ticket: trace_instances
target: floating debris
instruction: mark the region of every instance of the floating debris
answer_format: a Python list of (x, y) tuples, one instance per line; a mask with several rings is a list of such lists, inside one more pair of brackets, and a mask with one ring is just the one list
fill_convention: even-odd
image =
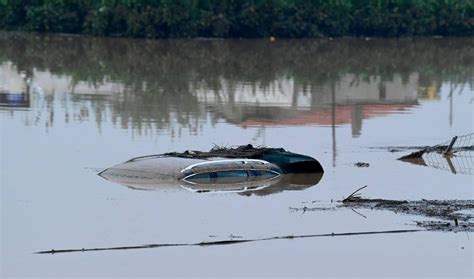
[(263, 160), (269, 162), (278, 166), (283, 173), (323, 173), (324, 171), (320, 163), (315, 159), (309, 156), (290, 152), (282, 148), (255, 147), (249, 144), (231, 148), (216, 146), (209, 151), (186, 151), (182, 153), (177, 152), (173, 152), (162, 154), (163, 155), (173, 157), (199, 159), (224, 158), (242, 158)]
[(399, 200), (375, 199), (362, 198), (358, 192), (368, 186), (365, 186), (358, 189), (346, 198), (340, 201), (336, 205), (329, 207), (305, 207), (297, 208), (291, 207), (291, 211), (300, 211), (304, 212), (309, 211), (334, 210), (343, 208), (358, 209), (384, 210), (411, 215), (421, 216), (440, 219), (436, 221), (429, 220), (416, 222), (417, 225), (429, 230), (448, 231), (465, 231), (474, 232), (474, 223), (472, 222), (474, 218), (474, 200), (426, 200), (424, 199), (416, 201)]
[[(443, 230), (470, 231), (474, 231), (474, 223), (471, 222), (474, 216), (472, 213), (460, 212), (462, 210), (474, 210), (474, 200), (421, 200), (415, 201), (376, 199), (367, 199), (358, 197), (360, 198), (352, 198), (343, 202), (343, 207), (366, 209), (385, 210), (391, 211), (397, 213), (402, 213), (410, 215), (415, 215), (435, 218), (443, 220), (439, 222), (436, 220), (437, 226), (433, 226), (436, 221), (427, 221), (417, 222), (417, 225), (429, 229)], [(439, 226), (439, 224), (445, 224), (448, 223), (452, 226)]]

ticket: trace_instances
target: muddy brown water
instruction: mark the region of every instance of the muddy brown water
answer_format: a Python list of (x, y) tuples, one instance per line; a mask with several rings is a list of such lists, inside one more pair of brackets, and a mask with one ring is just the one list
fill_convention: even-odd
[[(445, 277), (473, 275), (473, 233), (420, 232), (407, 234), (367, 235), (327, 238), (293, 239), (214, 247), (182, 247), (49, 255), (33, 254), (41, 250), (145, 245), (155, 243), (195, 243), (228, 239), (238, 236), (247, 239), (281, 236), (417, 229), (414, 223), (427, 218), (358, 208), (365, 218), (348, 210), (295, 213), (288, 209), (316, 200), (325, 203), (343, 198), (364, 184), (363, 197), (406, 200), (437, 199), (473, 200), (472, 156), (451, 165), (442, 162), (434, 167), (411, 164), (397, 160), (405, 151), (389, 152), (385, 148), (434, 145), (473, 131), (474, 42), (472, 38), (289, 40), (180, 40), (158, 41), (0, 33), (1, 201), (1, 277), (64, 277), (149, 276), (220, 277), (277, 276), (284, 277), (351, 276)], [(180, 187), (155, 185), (148, 191), (136, 190), (99, 178), (97, 171), (137, 156), (190, 149), (207, 150), (215, 145), (229, 146), (249, 144), (283, 148), (317, 158), (326, 170), (318, 185), (268, 188), (259, 193), (196, 193)], [(370, 167), (360, 168), (354, 166), (358, 162), (368, 163)]]

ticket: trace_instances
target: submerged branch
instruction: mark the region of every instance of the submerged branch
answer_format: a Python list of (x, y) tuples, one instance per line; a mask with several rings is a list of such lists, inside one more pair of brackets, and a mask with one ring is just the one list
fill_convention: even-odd
[(357, 194), (358, 192), (367, 187), (367, 185), (364, 186), (358, 189), (352, 193), (347, 197), (343, 200), (341, 201), (343, 202), (347, 202), (351, 201), (355, 199), (359, 199), (360, 197), (361, 196)]
[(248, 239), (237, 239), (213, 241), (194, 243), (173, 243), (151, 244), (132, 246), (105, 247), (95, 248), (67, 249), (63, 249), (55, 250), (55, 249), (36, 252), (35, 254), (49, 254), (64, 253), (83, 252), (102, 251), (121, 250), (144, 249), (166, 247), (198, 246), (208, 246), (225, 245), (238, 244), (250, 242), (268, 241), (272, 240), (295, 239), (325, 237), (352, 236), (382, 234), (391, 234), (415, 232), (421, 231), (420, 230), (398, 230), (376, 231), (355, 232), (337, 233), (318, 234), (298, 235), (277, 236), (264, 238)]

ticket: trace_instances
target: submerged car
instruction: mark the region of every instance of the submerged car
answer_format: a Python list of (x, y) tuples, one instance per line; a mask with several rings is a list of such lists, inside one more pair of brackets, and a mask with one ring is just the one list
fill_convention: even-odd
[(158, 188), (179, 186), (194, 192), (242, 192), (257, 191), (277, 185), (281, 188), (283, 180), (288, 184), (289, 179), (283, 179), (283, 176), (289, 176), (293, 174), (299, 174), (299, 181), (303, 177), (308, 177), (312, 179), (305, 179), (315, 184), (322, 178), (323, 169), (317, 160), (311, 157), (290, 152), (283, 149), (269, 148), (258, 148), (248, 145), (230, 149), (212, 149), (208, 152), (194, 151), (188, 151), (181, 153), (168, 153), (138, 157), (106, 169), (98, 174), (103, 178), (136, 189), (152, 190)]

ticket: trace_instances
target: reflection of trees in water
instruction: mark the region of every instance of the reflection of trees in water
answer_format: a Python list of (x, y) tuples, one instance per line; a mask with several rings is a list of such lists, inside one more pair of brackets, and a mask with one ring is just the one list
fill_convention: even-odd
[(175, 86), (175, 81), (196, 82), (205, 82), (208, 87), (218, 86), (220, 77), (228, 79), (252, 83), (258, 82), (263, 85), (285, 75), (291, 75), (300, 83), (321, 84), (344, 73), (355, 73), (363, 80), (375, 75), (390, 80), (395, 73), (406, 77), (413, 72), (420, 72), (422, 81), (426, 76), (429, 80), (448, 81), (457, 83), (472, 82), (472, 67), (474, 59), (472, 39), (406, 39), (392, 40), (380, 39), (367, 41), (355, 39), (331, 40), (286, 40), (271, 42), (260, 40), (180, 40), (155, 41), (118, 39), (107, 39), (76, 37), (42, 36), (2, 33), (0, 37), (0, 60), (12, 60), (20, 70), (27, 70), (33, 67), (54, 73), (71, 75), (75, 80), (101, 82), (105, 76), (123, 82), (132, 87), (152, 83)]
[(87, 82), (93, 85), (101, 85), (107, 80), (123, 84), (125, 90), (116, 96), (104, 99), (92, 98), (91, 104), (99, 123), (105, 108), (110, 107), (112, 120), (124, 127), (131, 124), (137, 130), (148, 129), (143, 126), (152, 123), (159, 129), (169, 129), (171, 122), (176, 121), (182, 126), (197, 129), (200, 122), (208, 116), (204, 107), (198, 104), (194, 91), (199, 88), (218, 93), (222, 88), (222, 79), (234, 84), (243, 83), (265, 90), (276, 80), (291, 78), (301, 94), (323, 95), (319, 89), (323, 86), (338, 83), (344, 74), (354, 74), (353, 84), (360, 82), (373, 82), (374, 76), (381, 82), (380, 97), (384, 98), (384, 82), (400, 77), (403, 83), (407, 83), (413, 73), (418, 73), (420, 87), (427, 87), (445, 82), (457, 84), (466, 83), (473, 85), (474, 45), (470, 38), (440, 39), (360, 40), (354, 39), (330, 40), (284, 40), (273, 42), (262, 40), (177, 40), (159, 41), (58, 36), (41, 36), (25, 34), (1, 33), (0, 38), (0, 62), (11, 61), (21, 72), (48, 71), (55, 75), (65, 75), (71, 77), (72, 83)]

